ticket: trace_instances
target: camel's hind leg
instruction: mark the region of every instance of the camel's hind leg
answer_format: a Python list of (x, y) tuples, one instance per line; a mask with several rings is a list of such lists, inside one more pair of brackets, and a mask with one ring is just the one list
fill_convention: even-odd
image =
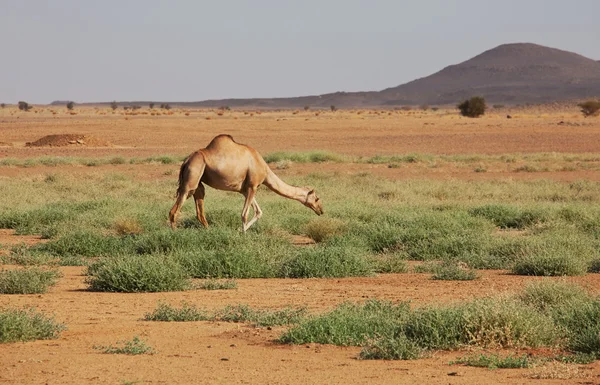
[(242, 221), (242, 232), (246, 232), (249, 227), (254, 223), (254, 221), (248, 222), (248, 215), (250, 207), (253, 203), (256, 192), (256, 187), (249, 187), (244, 194), (245, 198), (246, 198), (244, 204), (241, 217)]
[(185, 201), (189, 196), (193, 195), (198, 188), (205, 168), (205, 164), (203, 156), (201, 153), (195, 153), (194, 155), (187, 159), (181, 167), (179, 177), (179, 188), (178, 188), (176, 201), (169, 214), (169, 219), (171, 227), (175, 230), (176, 226), (177, 217)]
[(246, 228), (247, 229), (249, 228), (256, 222), (260, 219), (262, 215), (262, 211), (259, 206), (255, 198), (252, 201), (252, 207), (254, 211), (254, 217), (247, 223)]
[(196, 206), (196, 211), (198, 220), (200, 221), (205, 228), (208, 228), (208, 223), (206, 219), (204, 209), (204, 205), (205, 189), (203, 184), (201, 182), (194, 193), (194, 197)]

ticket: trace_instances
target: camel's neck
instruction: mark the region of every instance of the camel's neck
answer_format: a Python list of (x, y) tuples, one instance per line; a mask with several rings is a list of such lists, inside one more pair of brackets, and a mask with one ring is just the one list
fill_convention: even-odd
[(274, 173), (269, 169), (266, 176), (264, 183), (268, 188), (280, 195), (290, 199), (296, 200), (304, 204), (306, 201), (309, 190), (305, 188), (293, 186), (286, 183), (282, 180)]

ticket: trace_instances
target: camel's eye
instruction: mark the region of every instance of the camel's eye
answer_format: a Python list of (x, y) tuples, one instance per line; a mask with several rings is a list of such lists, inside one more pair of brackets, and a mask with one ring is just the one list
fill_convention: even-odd
[(317, 197), (316, 200), (316, 202), (318, 202), (320, 198)]

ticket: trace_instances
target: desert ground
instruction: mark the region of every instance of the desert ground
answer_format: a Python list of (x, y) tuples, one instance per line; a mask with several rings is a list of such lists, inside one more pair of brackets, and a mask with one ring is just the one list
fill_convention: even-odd
[[(274, 162), (269, 164), (283, 180), (297, 180), (313, 174), (324, 176), (313, 180), (318, 193), (331, 180), (353, 181), (357, 176), (399, 186), (423, 183), (474, 185), (482, 183), (551, 183), (558, 188), (582, 181), (597, 187), (600, 180), (600, 118), (584, 118), (575, 106), (556, 106), (490, 109), (485, 116), (475, 119), (463, 118), (453, 109), (297, 111), (162, 109), (112, 110), (107, 106), (90, 107), (38, 106), (26, 113), (10, 105), (0, 110), (0, 184), (25, 185), (49, 178), (64, 178), (79, 185), (106, 175), (120, 175), (140, 183), (169, 185), (162, 196), (164, 207), (172, 205), (180, 161), (193, 151), (203, 147), (217, 134), (231, 134), (236, 141), (252, 146), (262, 154), (320, 151), (337, 156), (322, 162)], [(276, 341), (287, 326), (257, 327), (249, 324), (214, 321), (180, 322), (151, 322), (142, 320), (161, 300), (175, 305), (183, 301), (208, 310), (239, 304), (264, 309), (303, 306), (312, 314), (323, 313), (346, 301), (363, 302), (368, 299), (408, 301), (415, 307), (469, 302), (476, 298), (516, 292), (539, 277), (512, 274), (505, 269), (481, 269), (479, 279), (466, 281), (432, 280), (431, 275), (411, 269), (421, 263), (408, 261), (409, 272), (342, 278), (238, 278), (236, 290), (192, 290), (154, 293), (112, 293), (88, 291), (84, 266), (60, 266), (59, 282), (43, 294), (0, 294), (0, 308), (35, 308), (67, 326), (57, 339), (0, 344), (0, 384), (228, 384), (232, 383), (273, 384), (421, 383), (426, 384), (521, 384), (525, 383), (600, 384), (600, 364), (559, 364), (520, 369), (494, 369), (448, 364), (467, 354), (491, 353), (537, 354), (543, 349), (486, 349), (477, 346), (435, 351), (415, 360), (357, 360), (361, 348), (311, 343), (292, 345)], [(130, 339), (138, 335), (158, 352), (151, 355), (104, 354), (95, 348)], [(9, 228), (0, 230), (0, 253), (8, 257), (15, 246), (27, 247), (48, 242), (41, 234), (21, 235)], [(596, 294), (600, 293), (600, 274), (546, 278), (576, 283)], [(81, 139), (65, 145), (27, 146), (46, 135), (77, 134)], [(32, 202), (27, 194), (22, 201), (4, 202), (0, 210), (25, 204), (42, 205), (43, 196)], [(330, 195), (324, 207), (342, 203), (345, 195), (355, 194), (351, 188), (343, 194)], [(599, 205), (596, 194), (580, 204)], [(15, 270), (15, 264), (6, 260), (2, 268)], [(298, 205), (280, 198), (284, 207)], [(240, 203), (231, 210), (241, 210), (241, 198), (231, 198)], [(190, 201), (185, 216), (193, 217)], [(397, 162), (392, 156), (412, 156)], [(161, 155), (176, 160), (161, 162)]]

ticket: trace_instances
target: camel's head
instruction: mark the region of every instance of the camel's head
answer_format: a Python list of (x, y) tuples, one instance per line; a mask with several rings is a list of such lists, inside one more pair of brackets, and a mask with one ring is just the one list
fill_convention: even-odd
[(308, 192), (306, 200), (304, 204), (307, 207), (311, 209), (318, 215), (322, 215), (324, 212), (322, 203), (321, 199), (317, 196), (313, 188)]

